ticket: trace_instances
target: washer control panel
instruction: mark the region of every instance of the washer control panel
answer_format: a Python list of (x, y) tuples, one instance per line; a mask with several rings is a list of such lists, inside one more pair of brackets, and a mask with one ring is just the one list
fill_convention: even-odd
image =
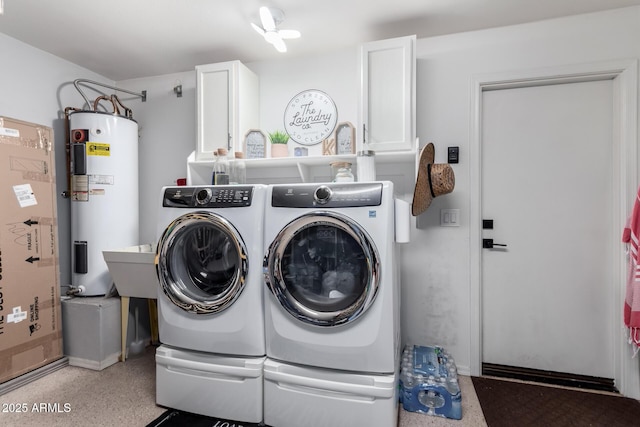
[(244, 207), (251, 206), (253, 191), (253, 186), (234, 186), (201, 186), (191, 187), (187, 186), (169, 187), (165, 188), (163, 196), (163, 207), (194, 208), (215, 208)]
[(381, 204), (383, 183), (327, 183), (325, 184), (308, 184), (274, 185), (272, 189), (271, 206), (276, 207), (305, 208), (316, 208), (320, 207), (327, 208), (357, 207), (370, 206), (378, 206)]

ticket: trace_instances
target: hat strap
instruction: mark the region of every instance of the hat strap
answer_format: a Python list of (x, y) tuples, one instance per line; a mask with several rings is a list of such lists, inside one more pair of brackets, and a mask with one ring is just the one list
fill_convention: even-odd
[(436, 196), (433, 191), (433, 186), (432, 182), (431, 169), (432, 164), (428, 162), (427, 167), (427, 173), (429, 185), (429, 189), (432, 197), (435, 198)]

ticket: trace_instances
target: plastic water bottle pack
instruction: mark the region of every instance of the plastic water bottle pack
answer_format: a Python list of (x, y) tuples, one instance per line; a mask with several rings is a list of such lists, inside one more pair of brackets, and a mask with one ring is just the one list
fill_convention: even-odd
[(454, 419), (462, 419), (461, 394), (457, 376), (457, 371), (454, 360), (443, 348), (438, 346), (433, 347), (408, 345), (403, 350), (400, 380), (400, 401), (406, 411), (422, 413)]

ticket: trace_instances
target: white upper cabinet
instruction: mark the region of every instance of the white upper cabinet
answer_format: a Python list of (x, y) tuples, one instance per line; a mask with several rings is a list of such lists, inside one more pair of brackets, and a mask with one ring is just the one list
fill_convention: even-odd
[[(364, 149), (375, 150), (376, 179), (394, 181), (398, 194), (412, 194), (415, 182), (416, 130), (415, 112), (416, 108), (415, 94), (416, 64), (415, 54), (416, 36), (365, 43), (358, 52), (360, 65), (355, 57), (351, 68), (340, 76), (341, 82), (359, 77), (353, 74), (360, 72), (361, 86), (359, 93), (352, 86), (342, 101), (348, 111), (358, 110), (356, 151)], [(278, 129), (283, 112), (265, 111), (260, 118), (258, 77), (239, 61), (221, 63), (197, 66), (197, 147), (187, 160), (187, 181), (189, 185), (204, 185), (210, 183), (213, 164), (213, 150), (222, 147), (235, 151), (243, 151), (245, 134), (250, 130), (260, 130), (266, 121), (268, 129)], [(292, 156), (284, 158), (245, 158), (248, 183), (264, 183), (325, 182), (331, 179), (329, 163), (337, 160), (351, 162), (357, 175), (357, 155), (351, 154)], [(297, 66), (277, 74), (269, 67), (259, 68), (264, 86), (262, 95), (285, 91), (295, 93), (295, 87), (299, 84), (297, 74), (304, 74), (304, 87), (311, 88), (326, 80), (325, 71), (296, 62)], [(268, 102), (262, 101), (270, 110), (283, 107), (267, 95)], [(339, 91), (343, 85), (329, 85), (329, 92)], [(344, 120), (349, 120), (352, 116), (345, 115)]]
[(361, 48), (361, 84), (360, 111), (363, 128), (359, 134), (363, 135), (358, 142), (358, 149), (370, 149), (377, 152), (415, 150), (416, 124), (416, 97), (415, 93), (416, 69), (415, 48), (416, 36), (408, 36), (363, 44)]
[(245, 134), (251, 129), (259, 129), (259, 81), (257, 76), (238, 60), (220, 63), (196, 66), (197, 114), (197, 146), (195, 152), (195, 160), (213, 160), (213, 152), (219, 148), (227, 148), (229, 152), (242, 151)]

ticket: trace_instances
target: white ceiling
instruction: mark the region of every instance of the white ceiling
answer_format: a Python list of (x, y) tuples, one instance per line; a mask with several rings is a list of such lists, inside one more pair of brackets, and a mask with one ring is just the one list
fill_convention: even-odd
[[(248, 62), (320, 53), (324, 51), (356, 46), (363, 42), (414, 34), (419, 38), (508, 25), (629, 6), (640, 5), (640, 0), (313, 0), (17, 0), (4, 0), (4, 15), (0, 15), (0, 32), (95, 72), (114, 81), (192, 70), (195, 65), (239, 59)], [(258, 10), (260, 6), (278, 7), (285, 12), (285, 19), (280, 27), (300, 30), (302, 38), (287, 41), (288, 53), (279, 53), (251, 28), (250, 21), (259, 24)]]

